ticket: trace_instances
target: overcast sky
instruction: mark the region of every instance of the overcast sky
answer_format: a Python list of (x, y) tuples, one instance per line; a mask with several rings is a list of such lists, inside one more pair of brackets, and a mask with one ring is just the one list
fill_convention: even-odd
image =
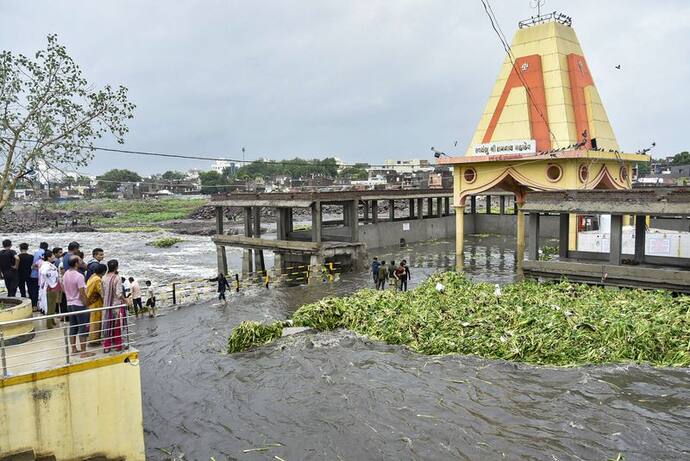
[[(431, 145), (453, 151), (453, 142), (458, 141), (457, 153), (464, 153), (486, 103), (504, 55), (479, 0), (404, 0), (104, 1), (16, 1), (0, 0), (0, 47), (27, 54), (45, 46), (47, 33), (56, 33), (93, 84), (124, 84), (137, 108), (124, 146), (132, 149), (241, 158), (241, 148), (246, 146), (246, 159), (337, 156), (348, 162), (381, 162), (386, 158), (431, 158)], [(545, 10), (562, 10), (572, 18), (621, 148), (633, 152), (656, 140), (655, 157), (689, 149), (690, 95), (690, 0), (548, 0)], [(86, 170), (97, 174), (114, 167), (132, 168), (147, 174), (173, 169), (210, 168), (210, 162), (180, 161), (100, 153)], [(492, 0), (492, 5), (510, 41), (518, 21), (535, 14), (528, 0)], [(114, 142), (104, 138), (99, 145), (112, 146)]]

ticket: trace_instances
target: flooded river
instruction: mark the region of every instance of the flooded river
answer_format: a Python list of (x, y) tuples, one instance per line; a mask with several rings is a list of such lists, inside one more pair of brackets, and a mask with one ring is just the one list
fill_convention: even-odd
[[(230, 330), (243, 320), (287, 319), (301, 304), (329, 295), (343, 295), (372, 284), (368, 273), (349, 273), (338, 283), (275, 289), (250, 288), (231, 296), (226, 307), (210, 301), (167, 310), (158, 319), (142, 319), (136, 327), (141, 358), (145, 436), (148, 459), (233, 460), (504, 460), (609, 460), (624, 454), (626, 460), (690, 460), (690, 373), (686, 370), (610, 366), (564, 369), (527, 366), (460, 356), (423, 356), (399, 347), (373, 342), (348, 332), (332, 332), (290, 337), (248, 353), (228, 355), (224, 352)], [(154, 272), (159, 280), (167, 280), (179, 271), (186, 276), (204, 276), (214, 272), (215, 254), (207, 237), (190, 237), (176, 249), (158, 250), (145, 246), (148, 236), (123, 234), (121, 242), (104, 245), (136, 276)], [(503, 283), (514, 279), (513, 239), (494, 237), (468, 237), (466, 247), (466, 269), (473, 279)], [(412, 263), (412, 284), (441, 267), (452, 266), (453, 242), (435, 242), (376, 253), (381, 259), (406, 259)], [(82, 234), (86, 248), (97, 234)], [(230, 258), (232, 267), (240, 267), (236, 254)]]

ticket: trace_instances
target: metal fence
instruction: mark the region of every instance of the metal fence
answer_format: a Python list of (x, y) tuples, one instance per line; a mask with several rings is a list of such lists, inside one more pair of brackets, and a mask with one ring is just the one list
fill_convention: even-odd
[[(82, 311), (41, 316), (24, 319), (0, 322), (0, 371), (2, 377), (24, 374), (86, 361), (105, 356), (110, 352), (118, 352), (128, 350), (133, 346), (133, 323), (125, 305), (89, 309)], [(56, 324), (53, 328), (49, 328), (50, 323)], [(105, 344), (109, 346), (109, 350), (104, 349)], [(88, 316), (88, 321), (80, 317)], [(73, 343), (78, 349), (74, 352)], [(86, 348), (81, 350), (82, 343)]]

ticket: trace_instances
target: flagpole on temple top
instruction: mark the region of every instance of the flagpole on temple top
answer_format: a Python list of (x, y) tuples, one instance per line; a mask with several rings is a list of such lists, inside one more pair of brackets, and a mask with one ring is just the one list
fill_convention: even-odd
[(547, 0), (531, 0), (530, 3), (531, 8), (536, 9), (538, 13), (537, 17), (541, 16), (541, 7), (545, 5), (546, 1)]

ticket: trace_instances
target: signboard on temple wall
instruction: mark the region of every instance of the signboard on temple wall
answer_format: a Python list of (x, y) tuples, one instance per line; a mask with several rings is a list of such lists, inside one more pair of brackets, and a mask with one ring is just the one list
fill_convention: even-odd
[(489, 155), (512, 154), (525, 154), (536, 153), (536, 140), (515, 140), (517, 141), (496, 142), (481, 144), (473, 146), (474, 151), (474, 155)]

